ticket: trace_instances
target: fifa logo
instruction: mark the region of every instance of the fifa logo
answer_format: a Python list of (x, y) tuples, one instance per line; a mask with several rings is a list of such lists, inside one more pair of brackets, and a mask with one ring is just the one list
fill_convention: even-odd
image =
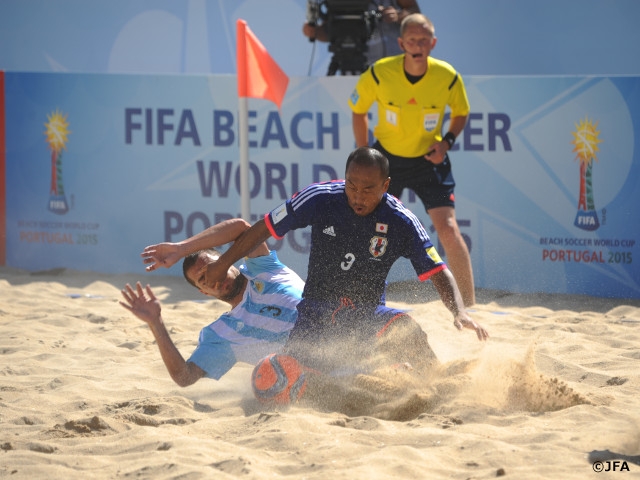
[(66, 145), (70, 131), (68, 129), (69, 125), (67, 121), (67, 116), (57, 111), (47, 116), (48, 122), (44, 124), (46, 128), (44, 134), (51, 150), (51, 169), (50, 196), (47, 209), (54, 213), (62, 215), (66, 213), (69, 209), (64, 190), (62, 172), (62, 151), (66, 149)]
[(573, 152), (576, 152), (576, 159), (580, 165), (580, 175), (578, 209), (574, 223), (577, 228), (589, 231), (597, 230), (600, 226), (594, 202), (592, 171), (594, 161), (598, 161), (595, 153), (599, 151), (598, 144), (602, 142), (598, 137), (600, 133), (597, 129), (597, 121), (595, 124), (587, 118), (586, 118), (576, 125), (576, 131), (571, 133), (574, 138), (572, 142), (574, 146)]

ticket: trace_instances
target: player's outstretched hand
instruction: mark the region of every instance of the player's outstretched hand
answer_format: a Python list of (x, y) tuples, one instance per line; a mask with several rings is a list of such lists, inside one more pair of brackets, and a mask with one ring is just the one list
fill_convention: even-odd
[(468, 316), (460, 316), (454, 320), (454, 325), (457, 329), (461, 330), (464, 328), (475, 330), (479, 340), (484, 341), (489, 338), (489, 334), (486, 329), (479, 324), (473, 320)]
[(120, 301), (119, 303), (141, 320), (150, 325), (154, 322), (159, 321), (161, 314), (161, 308), (160, 303), (156, 298), (149, 285), (146, 286), (146, 295), (140, 282), (137, 282), (135, 291), (128, 283), (121, 292), (126, 302)]
[(174, 243), (165, 242), (160, 244), (147, 246), (141, 254), (143, 259), (143, 263), (147, 264), (146, 270), (150, 272), (155, 270), (160, 267), (169, 268), (180, 260), (182, 257), (179, 251), (179, 246)]

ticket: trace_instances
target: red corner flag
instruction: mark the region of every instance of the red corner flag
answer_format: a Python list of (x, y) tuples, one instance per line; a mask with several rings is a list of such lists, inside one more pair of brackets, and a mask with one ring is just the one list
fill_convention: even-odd
[(244, 20), (238, 19), (236, 23), (237, 31), (237, 61), (238, 83), (238, 97), (260, 98), (273, 101), (280, 109), (289, 81), (288, 77), (269, 54), (265, 48), (249, 28)]

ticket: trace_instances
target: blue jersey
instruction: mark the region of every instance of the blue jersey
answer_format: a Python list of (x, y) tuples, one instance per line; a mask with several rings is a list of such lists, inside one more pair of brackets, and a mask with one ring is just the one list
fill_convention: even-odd
[(345, 296), (355, 302), (374, 304), (381, 303), (386, 285), (386, 277), (394, 262), (401, 257), (409, 258), (420, 280), (424, 280), (446, 267), (417, 217), (393, 196), (385, 194), (380, 203), (372, 213), (364, 217), (356, 214), (348, 204), (343, 180), (310, 185), (265, 216), (266, 225), (274, 237), (280, 239), (290, 230), (311, 226), (311, 246), (307, 278), (303, 296), (305, 299), (337, 302)]
[(207, 377), (219, 379), (239, 361), (255, 364), (268, 354), (281, 351), (297, 318), (296, 307), (301, 298), (304, 283), (297, 274), (279, 261), (275, 251), (271, 251), (269, 255), (246, 259), (239, 269), (248, 280), (248, 284), (241, 302), (234, 308), (200, 331), (199, 344), (188, 361), (194, 363), (204, 370)]

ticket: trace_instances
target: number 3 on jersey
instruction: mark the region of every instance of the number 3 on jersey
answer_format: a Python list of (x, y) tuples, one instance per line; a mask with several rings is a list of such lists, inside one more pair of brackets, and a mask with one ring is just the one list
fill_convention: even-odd
[(342, 270), (346, 271), (350, 269), (353, 264), (355, 260), (355, 256), (351, 253), (347, 253), (345, 256), (345, 261), (341, 262), (340, 266), (341, 266)]

